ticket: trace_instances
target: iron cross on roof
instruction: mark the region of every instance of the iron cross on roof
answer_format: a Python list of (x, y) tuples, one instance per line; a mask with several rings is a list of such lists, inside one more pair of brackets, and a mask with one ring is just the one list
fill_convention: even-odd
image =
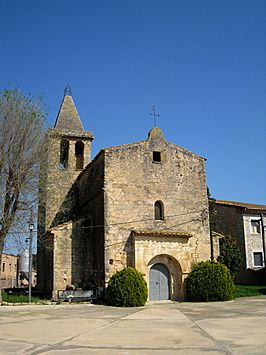
[(68, 83), (64, 90), (64, 96), (72, 96), (72, 94), (71, 89), (69, 84)]
[(152, 116), (154, 120), (154, 125), (156, 128), (157, 124), (157, 118), (161, 117), (160, 116), (160, 114), (157, 114), (155, 110), (155, 106), (152, 106), (152, 113), (150, 113), (150, 116)]

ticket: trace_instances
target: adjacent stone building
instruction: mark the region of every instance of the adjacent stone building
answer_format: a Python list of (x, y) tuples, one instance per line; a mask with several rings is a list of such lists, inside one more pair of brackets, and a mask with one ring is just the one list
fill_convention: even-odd
[(38, 286), (44, 291), (51, 293), (56, 299), (58, 290), (62, 290), (73, 284), (84, 289), (92, 285), (105, 287), (113, 273), (127, 266), (135, 267), (143, 274), (148, 284), (150, 300), (170, 299), (181, 300), (184, 296), (184, 281), (191, 269), (193, 263), (210, 258), (210, 245), (208, 207), (205, 174), (205, 159), (166, 140), (161, 130), (157, 126), (150, 131), (146, 140), (135, 143), (102, 149), (94, 159), (90, 162), (90, 147), (93, 137), (90, 132), (84, 132), (80, 119), (71, 96), (67, 94), (64, 98), (54, 128), (47, 133), (47, 166), (44, 170), (42, 202), (39, 212)]
[(233, 201), (215, 200), (215, 230), (224, 234), (232, 236), (236, 241), (240, 249), (243, 259), (242, 265), (236, 276), (236, 283), (253, 284), (257, 284), (261, 283), (265, 284), (265, 237), (266, 215), (266, 205), (260, 205)]
[(2, 255), (1, 262), (1, 286), (3, 289), (8, 288), (17, 287), (18, 281), (18, 257), (11, 254), (7, 254), (3, 253)]

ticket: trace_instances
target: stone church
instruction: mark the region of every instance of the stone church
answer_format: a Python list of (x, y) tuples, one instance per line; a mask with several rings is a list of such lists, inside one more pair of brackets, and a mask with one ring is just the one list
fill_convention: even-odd
[(210, 240), (207, 196), (205, 174), (205, 159), (166, 140), (163, 133), (157, 126), (148, 133), (147, 139), (134, 143), (111, 147), (103, 149), (91, 161), (91, 145), (94, 138), (91, 132), (85, 131), (70, 92), (66, 91), (54, 127), (47, 132), (47, 162), (42, 172), (38, 230), (38, 288), (56, 298), (58, 290), (65, 290), (70, 284), (85, 289), (93, 285), (104, 288), (113, 274), (127, 266), (134, 267), (144, 275), (149, 289), (149, 300), (182, 300), (184, 296), (184, 281), (191, 269), (192, 263), (210, 259)]

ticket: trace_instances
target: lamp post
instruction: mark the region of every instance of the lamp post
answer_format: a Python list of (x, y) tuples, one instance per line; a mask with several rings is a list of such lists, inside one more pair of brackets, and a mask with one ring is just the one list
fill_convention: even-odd
[(33, 234), (34, 226), (32, 214), (32, 210), (30, 214), (29, 227), (29, 234), (30, 232), (29, 241), (29, 274), (28, 278), (29, 290), (29, 297), (28, 302), (31, 303), (31, 295), (32, 277), (32, 244)]

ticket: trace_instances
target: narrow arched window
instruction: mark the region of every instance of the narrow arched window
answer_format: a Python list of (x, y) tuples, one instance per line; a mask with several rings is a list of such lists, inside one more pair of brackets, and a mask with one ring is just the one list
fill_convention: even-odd
[(154, 205), (155, 220), (163, 220), (164, 218), (164, 210), (163, 203), (160, 201), (156, 201)]
[(64, 169), (66, 169), (68, 165), (69, 153), (69, 141), (65, 139), (62, 139), (60, 145), (60, 155), (59, 168)]
[(81, 170), (83, 169), (84, 161), (84, 143), (81, 141), (77, 141), (75, 145), (75, 150), (76, 164), (76, 168), (77, 170)]

